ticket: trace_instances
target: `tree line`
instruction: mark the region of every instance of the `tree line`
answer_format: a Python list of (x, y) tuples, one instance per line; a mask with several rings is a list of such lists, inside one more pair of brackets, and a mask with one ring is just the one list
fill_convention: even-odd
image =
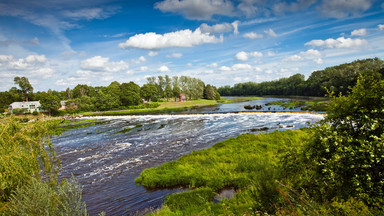
[(232, 87), (228, 85), (218, 88), (218, 92), (223, 96), (263, 95), (270, 95), (289, 96), (293, 95), (298, 96), (317, 96), (322, 97), (326, 95), (328, 90), (337, 94), (342, 93), (343, 95), (347, 94), (351, 87), (355, 85), (360, 71), (377, 71), (382, 74), (384, 74), (384, 61), (378, 58), (369, 58), (371, 59), (357, 60), (352, 62), (339, 65), (338, 66), (328, 67), (323, 70), (314, 71), (306, 81), (305, 76), (301, 74), (296, 74), (287, 78), (282, 78), (277, 80), (258, 83), (254, 82), (238, 83)]
[(79, 84), (72, 89), (68, 88), (64, 91), (59, 91), (51, 90), (33, 93), (33, 88), (26, 77), (15, 77), (14, 82), (19, 88), (13, 87), (8, 91), (0, 92), (0, 105), (3, 109), (7, 109), (12, 102), (30, 100), (39, 100), (42, 105), (42, 109), (54, 114), (60, 106), (60, 101), (67, 100), (66, 105), (70, 112), (87, 111), (102, 111), (118, 109), (141, 108), (150, 108), (157, 107), (158, 103), (148, 103), (146, 102), (179, 101), (180, 94), (184, 94), (186, 100), (206, 99), (211, 100), (220, 100), (220, 95), (215, 87), (211, 85), (207, 85), (200, 79), (187, 76), (176, 76), (170, 77), (166, 74), (165, 76), (147, 77), (147, 83), (141, 87), (132, 81), (128, 83), (120, 83), (116, 81), (107, 86), (102, 86), (94, 87), (83, 84)]

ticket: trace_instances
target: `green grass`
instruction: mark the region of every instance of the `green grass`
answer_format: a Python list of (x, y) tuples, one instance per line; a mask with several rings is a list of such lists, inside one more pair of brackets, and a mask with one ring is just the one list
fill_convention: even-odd
[(99, 119), (87, 119), (78, 121), (65, 120), (59, 125), (55, 128), (54, 133), (55, 135), (59, 135), (68, 130), (83, 128), (92, 126), (105, 123), (106, 122), (100, 122), (96, 121)]
[(244, 97), (233, 97), (232, 99), (230, 96), (228, 100), (224, 100), (226, 101), (223, 103), (237, 103), (250, 101), (263, 99), (262, 97), (252, 96), (248, 96)]
[[(153, 214), (158, 215), (221, 215), (241, 215), (262, 209), (263, 206), (268, 206), (269, 197), (277, 196), (276, 185), (275, 181), (277, 168), (279, 161), (279, 155), (285, 151), (289, 146), (298, 145), (303, 145), (305, 141), (309, 136), (306, 130), (295, 130), (293, 131), (277, 131), (267, 134), (244, 134), (216, 144), (210, 148), (192, 153), (184, 156), (175, 161), (168, 162), (155, 168), (150, 168), (143, 171), (139, 177), (135, 180), (137, 184), (141, 184), (147, 188), (164, 188), (183, 187), (193, 189), (190, 191), (171, 195), (167, 197), (164, 207)], [(237, 192), (234, 198), (227, 200), (225, 199), (217, 203), (213, 202), (211, 196), (205, 195), (201, 195), (200, 193), (206, 194), (210, 191), (219, 191), (226, 188), (234, 188)]]
[(303, 110), (306, 111), (306, 110), (311, 111), (326, 111), (327, 108), (330, 102), (327, 100), (312, 100), (308, 101), (302, 100), (296, 100), (292, 101), (277, 101), (269, 103), (268, 105), (278, 105), (282, 106), (286, 109), (291, 109), (299, 107)]
[(158, 188), (182, 186), (185, 187), (210, 187), (216, 190), (228, 187), (243, 188), (257, 178), (257, 173), (260, 167), (266, 166), (265, 162), (268, 161), (268, 165), (276, 165), (278, 161), (277, 153), (285, 147), (289, 145), (296, 145), (303, 142), (307, 134), (301, 130), (280, 132), (278, 131), (268, 134), (245, 134), (216, 144), (210, 148), (196, 152), (195, 151), (188, 155), (183, 156), (176, 161), (168, 162), (158, 167), (144, 170), (135, 182), (149, 188)]

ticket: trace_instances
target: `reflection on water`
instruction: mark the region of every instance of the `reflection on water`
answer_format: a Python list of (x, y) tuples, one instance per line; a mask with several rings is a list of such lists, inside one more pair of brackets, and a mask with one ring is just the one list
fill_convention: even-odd
[[(193, 151), (209, 147), (215, 143), (258, 128), (269, 127), (268, 131), (279, 130), (286, 130), (304, 127), (308, 124), (323, 118), (319, 115), (274, 113), (270, 114), (260, 113), (253, 113), (249, 114), (184, 115), (170, 116), (169, 115), (125, 117), (102, 117), (98, 120), (105, 122), (91, 127), (68, 131), (52, 140), (57, 149), (63, 165), (61, 175), (68, 178), (72, 173), (84, 187), (83, 198), (86, 202), (90, 214), (94, 215), (101, 211), (105, 211), (109, 215), (127, 215), (137, 212), (141, 212), (147, 208), (158, 208), (163, 201), (165, 195), (171, 192), (170, 190), (147, 191), (141, 186), (135, 185), (134, 180), (145, 168), (157, 166), (167, 161), (174, 160)], [(132, 128), (128, 133), (116, 133), (127, 128)], [(227, 107), (217, 109), (222, 112), (227, 109), (233, 111), (233, 108)]]

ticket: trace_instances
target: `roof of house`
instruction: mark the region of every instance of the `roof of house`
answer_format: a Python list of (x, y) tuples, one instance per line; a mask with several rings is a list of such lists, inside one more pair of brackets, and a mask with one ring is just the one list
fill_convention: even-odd
[(11, 104), (9, 105), (13, 108), (11, 109), (20, 108), (29, 108), (29, 105), (34, 105), (37, 107), (35, 108), (40, 107), (41, 107), (41, 105), (39, 101), (30, 101), (26, 102), (14, 102)]

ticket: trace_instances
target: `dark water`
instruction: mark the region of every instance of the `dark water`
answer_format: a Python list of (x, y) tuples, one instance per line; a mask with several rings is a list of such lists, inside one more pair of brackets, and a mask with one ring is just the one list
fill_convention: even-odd
[[(105, 124), (68, 131), (52, 140), (58, 151), (62, 164), (61, 176), (70, 177), (72, 173), (84, 187), (83, 192), (83, 199), (86, 203), (90, 215), (95, 215), (103, 210), (109, 215), (121, 215), (142, 214), (149, 209), (161, 207), (165, 195), (178, 190), (164, 190), (148, 191), (144, 187), (135, 185), (134, 180), (145, 168), (157, 166), (167, 161), (174, 160), (193, 151), (209, 147), (218, 142), (258, 128), (269, 127), (268, 131), (297, 129), (305, 126), (309, 123), (322, 119), (321, 115), (278, 113), (244, 113), (240, 114), (208, 114), (186, 115), (167, 115), (124, 117), (101, 117), (97, 119)], [(263, 105), (274, 98), (235, 104), (227, 104), (208, 108), (203, 112), (230, 112), (245, 111), (243, 106), (248, 104), (253, 105), (259, 104)], [(125, 128), (134, 128), (127, 133), (115, 133)]]

